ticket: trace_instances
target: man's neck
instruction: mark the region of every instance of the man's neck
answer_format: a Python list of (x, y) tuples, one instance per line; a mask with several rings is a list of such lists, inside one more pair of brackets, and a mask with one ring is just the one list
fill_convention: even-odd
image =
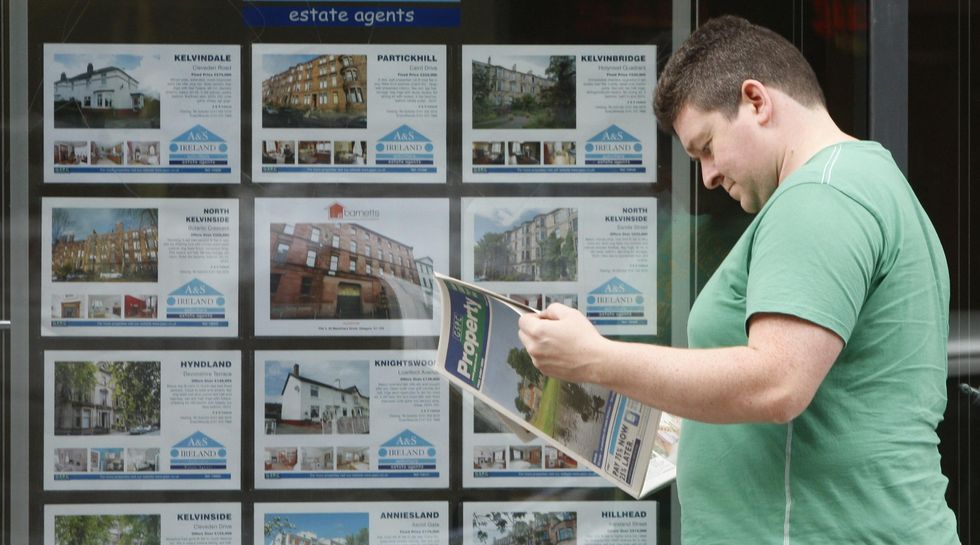
[(830, 146), (841, 142), (858, 140), (840, 129), (824, 108), (808, 108), (790, 99), (791, 104), (784, 104), (790, 110), (783, 117), (783, 129), (782, 134), (786, 136), (778, 169), (780, 183), (820, 151)]

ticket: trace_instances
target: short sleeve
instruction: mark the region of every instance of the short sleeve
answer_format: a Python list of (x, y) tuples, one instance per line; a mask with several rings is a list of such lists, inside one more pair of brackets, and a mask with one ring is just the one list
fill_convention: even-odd
[(746, 297), (746, 330), (750, 316), (759, 313), (778, 313), (796, 316), (831, 330), (847, 342), (873, 283), (876, 269), (883, 246), (883, 235), (879, 223), (869, 210), (830, 184), (804, 183), (777, 192), (762, 213), (752, 241)]

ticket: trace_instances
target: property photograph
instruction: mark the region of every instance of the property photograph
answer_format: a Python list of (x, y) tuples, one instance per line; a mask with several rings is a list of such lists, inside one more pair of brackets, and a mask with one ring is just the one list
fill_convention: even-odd
[(545, 165), (576, 165), (576, 141), (562, 141), (560, 142), (544, 142), (544, 153), (543, 157)]
[(369, 531), (370, 523), (369, 512), (346, 512), (344, 513), (265, 513), (263, 525), (264, 545), (367, 545), (371, 544)]
[(160, 435), (160, 363), (156, 361), (114, 361), (110, 362), (72, 361), (54, 362), (54, 403), (55, 435)]
[(87, 472), (88, 452), (86, 448), (59, 448), (55, 450), (54, 473), (77, 472)]
[(144, 545), (161, 545), (161, 516), (155, 515), (127, 514), (129, 515), (55, 515), (54, 520), (54, 544), (60, 545), (99, 544), (112, 545), (135, 544)]
[(474, 415), (473, 428), (474, 433), (478, 434), (501, 433), (513, 433), (504, 416), (503, 416), (489, 405), (482, 401), (474, 397), (473, 400), (473, 411)]
[(571, 293), (557, 293), (553, 294), (545, 294), (545, 308), (552, 303), (559, 303), (574, 308), (578, 309), (578, 295)]
[(541, 294), (531, 294), (521, 293), (513, 294), (506, 294), (511, 299), (530, 307), (541, 311), (546, 305), (542, 307), (542, 302), (545, 297)]
[(56, 141), (54, 144), (53, 157), (53, 161), (55, 165), (89, 165), (89, 141)]
[(471, 88), (473, 123), (473, 129), (574, 129), (576, 125), (576, 61), (574, 56), (516, 55), (508, 55), (497, 57), (488, 57), (486, 61), (473, 60)]
[(507, 450), (507, 446), (479, 446), (473, 448), (473, 469), (478, 470), (501, 470), (506, 468)]
[(516, 166), (527, 165), (541, 165), (541, 143), (532, 141), (528, 142), (523, 142), (513, 141), (508, 143), (508, 155), (507, 164)]
[(158, 56), (146, 57), (132, 54), (98, 55), (97, 59), (85, 54), (56, 54), (47, 78), (54, 81), (54, 102), (53, 107), (55, 128), (159, 129), (161, 107), (159, 90), (148, 85), (154, 71), (158, 71), (160, 67), (152, 67), (148, 61), (160, 61)]
[[(601, 442), (608, 390), (589, 384), (577, 384), (546, 377), (534, 366), (529, 355), (518, 337), (517, 332), (501, 331), (491, 337), (488, 353), (504, 361), (494, 362), (497, 372), (486, 374), (482, 390), (499, 404), (511, 403), (513, 411), (534, 427), (568, 446), (567, 450), (589, 456)], [(540, 452), (536, 461), (540, 467)], [(529, 456), (521, 459), (530, 462)]]
[(126, 472), (155, 472), (159, 471), (159, 466), (160, 448), (128, 448), (126, 451)]
[(543, 446), (544, 460), (544, 465), (545, 469), (578, 469), (578, 462), (560, 450), (552, 446)]
[(262, 128), (367, 128), (368, 104), (367, 56), (346, 54), (300, 55), (266, 54), (261, 59), (262, 72), (267, 75), (261, 84), (262, 116)]
[(332, 145), (330, 141), (299, 141), (298, 148), (298, 159), (300, 164), (331, 164), (332, 150)]
[(472, 142), (472, 165), (505, 165), (505, 143), (501, 141), (493, 142)]
[[(270, 319), (305, 319), (328, 320), (375, 319), (432, 319), (431, 258), (415, 254), (416, 242), (405, 238), (418, 236), (417, 232), (404, 229), (393, 237), (384, 226), (372, 228), (353, 223), (272, 223), (270, 227)], [(331, 213), (341, 205), (330, 206)]]
[(295, 447), (268, 447), (264, 449), (264, 469), (267, 471), (290, 471), (294, 469), (298, 460), (298, 449)]
[(304, 447), (300, 449), (300, 470), (305, 471), (328, 471), (334, 469), (334, 453), (332, 447)]
[(85, 296), (73, 294), (60, 294), (52, 296), (51, 309), (51, 317), (57, 319), (75, 319), (86, 318), (84, 313), (87, 309), (85, 306)]
[(129, 141), (126, 143), (127, 155), (127, 164), (132, 165), (156, 166), (160, 164), (160, 145), (159, 141), (140, 142), (141, 141)]
[(562, 208), (546, 209), (521, 207), (517, 209), (497, 209), (488, 215), (477, 214), (474, 219), (474, 266), (473, 277), (478, 281), (533, 281), (538, 282), (577, 281), (578, 214), (576, 208)]
[(370, 469), (369, 447), (337, 447), (337, 464), (336, 469), (343, 471), (366, 471)]
[(124, 142), (114, 141), (97, 142), (93, 141), (90, 148), (91, 164), (97, 166), (119, 166), (124, 164)]
[(88, 312), (87, 316), (92, 319), (119, 319), (122, 315), (122, 297), (119, 295), (90, 295), (87, 297), (88, 301)]
[(153, 319), (157, 318), (158, 306), (158, 297), (154, 295), (125, 294), (123, 298), (124, 317), (128, 319)]
[(481, 544), (502, 545), (534, 544), (539, 545), (575, 545), (577, 541), (577, 514), (571, 511), (565, 512), (511, 512), (495, 511), (484, 513), (475, 513), (473, 517), (473, 531), (476, 538)]
[(264, 140), (262, 144), (262, 164), (279, 164), (288, 165), (295, 164), (295, 150), (296, 148), (295, 141), (289, 140)]
[(266, 361), (265, 366), (265, 381), (266, 433), (272, 435), (327, 434), (370, 434), (370, 396), (369, 361), (329, 361), (316, 364), (304, 364), (302, 368), (298, 362)]
[(123, 448), (94, 448), (89, 450), (89, 467), (92, 472), (124, 472), (124, 467)]
[(52, 208), (51, 213), (51, 274), (53, 282), (158, 282), (158, 208)]
[(537, 445), (533, 446), (527, 445), (511, 445), (509, 448), (508, 468), (517, 470), (532, 469), (540, 469), (542, 466), (542, 447)]
[(346, 165), (366, 165), (368, 160), (368, 150), (366, 141), (336, 141), (334, 144), (334, 163)]

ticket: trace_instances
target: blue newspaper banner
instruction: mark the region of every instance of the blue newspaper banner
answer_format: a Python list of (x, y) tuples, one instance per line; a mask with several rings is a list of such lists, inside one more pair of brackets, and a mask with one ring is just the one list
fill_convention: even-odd
[(247, 27), (321, 26), (338, 27), (457, 27), (461, 24), (459, 8), (420, 8), (400, 6), (394, 7), (317, 6), (307, 4), (292, 6), (244, 6), (243, 19)]

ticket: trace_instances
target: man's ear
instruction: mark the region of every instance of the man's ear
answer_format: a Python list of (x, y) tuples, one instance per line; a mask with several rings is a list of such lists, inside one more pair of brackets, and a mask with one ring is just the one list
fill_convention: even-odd
[(757, 80), (752, 79), (748, 79), (742, 82), (741, 91), (741, 103), (750, 107), (753, 114), (760, 124), (766, 124), (770, 122), (773, 114), (772, 109), (773, 105), (772, 98), (767, 87)]

